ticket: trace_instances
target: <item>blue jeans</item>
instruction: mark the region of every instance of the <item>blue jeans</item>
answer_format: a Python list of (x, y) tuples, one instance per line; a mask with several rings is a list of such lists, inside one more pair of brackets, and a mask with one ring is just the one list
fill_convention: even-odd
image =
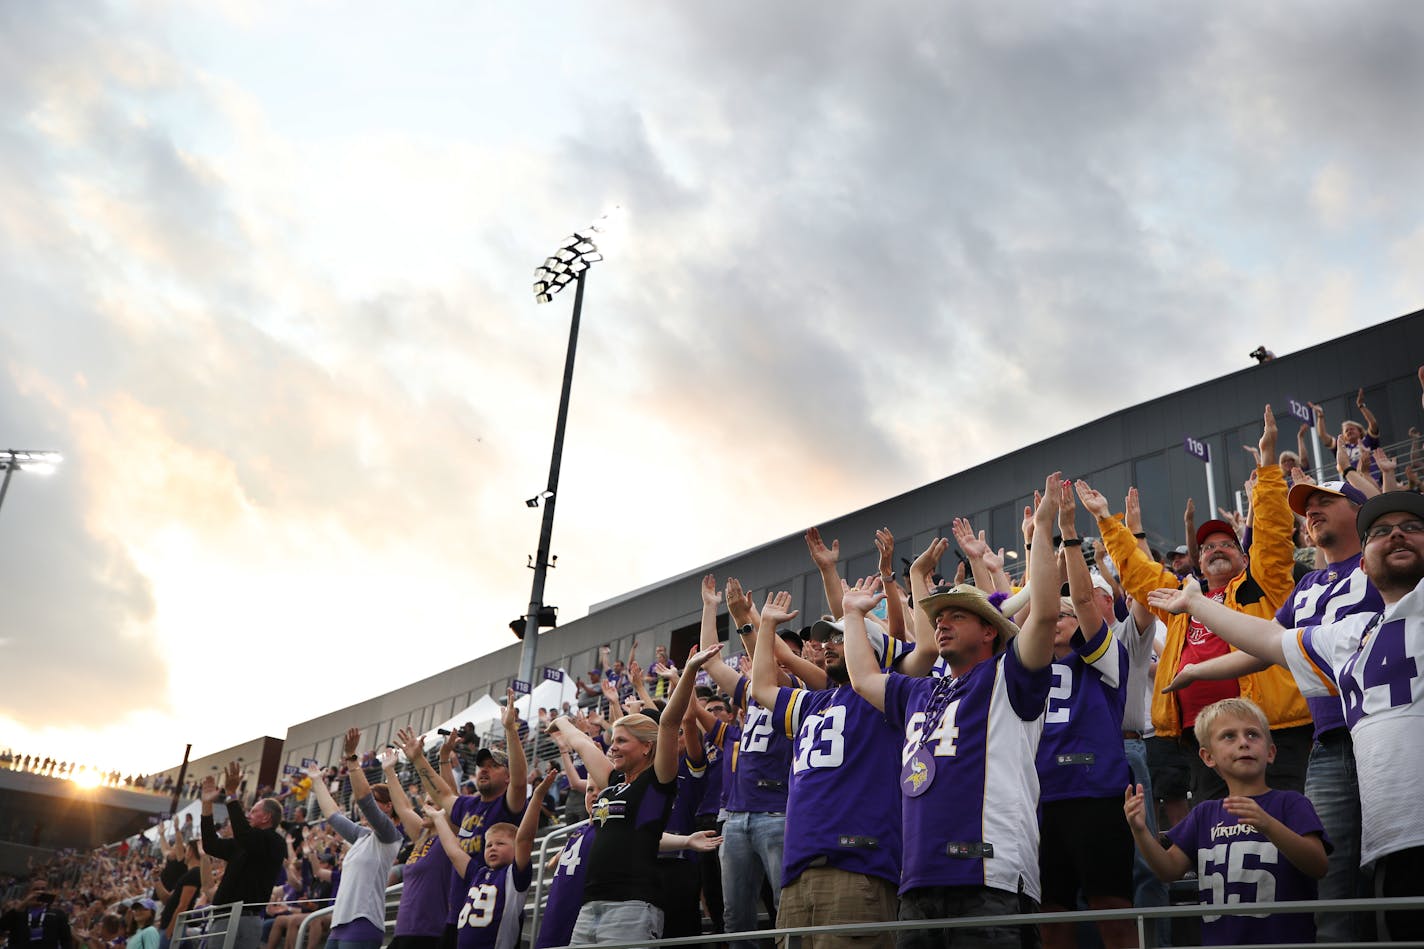
[(661, 938), (664, 925), (664, 912), (650, 903), (642, 901), (618, 901), (596, 900), (583, 905), (576, 920), (570, 941), (570, 945), (615, 942), (653, 941)]
[[(1341, 729), (1326, 733), (1323, 741), (1316, 741), (1311, 749), (1307, 770), (1305, 793), (1313, 805), (1334, 848), (1328, 858), (1328, 873), (1318, 884), (1319, 899), (1349, 899), (1370, 895), (1360, 868), (1361, 816), (1353, 745), (1348, 733)], [(1354, 941), (1367, 938), (1355, 913), (1316, 913), (1317, 937), (1318, 941)]]
[[(757, 929), (757, 909), (763, 876), (768, 880), (778, 906), (780, 897), (785, 819), (785, 813), (764, 813), (730, 812), (722, 828), (723, 842), (720, 848), (725, 928), (726, 933), (751, 931)], [(754, 949), (755, 943), (749, 941), (731, 942), (730, 949)]]
[[(1149, 831), (1155, 836), (1158, 832), (1155, 800), (1153, 794), (1145, 739), (1128, 739), (1122, 742), (1134, 784), (1142, 784), (1146, 801), (1145, 814)], [(1134, 906), (1139, 908), (1168, 906), (1170, 901), (1167, 887), (1147, 865), (1140, 852), (1134, 848), (1133, 880)], [(1157, 946), (1171, 946), (1171, 919), (1160, 919), (1148, 925), (1155, 925)]]

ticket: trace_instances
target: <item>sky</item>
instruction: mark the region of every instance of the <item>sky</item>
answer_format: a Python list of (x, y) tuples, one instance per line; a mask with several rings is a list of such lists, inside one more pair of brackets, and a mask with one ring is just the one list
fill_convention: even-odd
[(1244, 367), (1257, 344), (1285, 354), (1424, 306), (1423, 4), (1093, 2), (549, 4), (80, 0), (62, 4), (0, 3), (0, 444), (64, 452), (54, 475), (16, 474), (0, 513), (0, 747), (139, 772), (218, 750), (397, 687), (510, 644), (509, 619), (525, 611), (540, 513), (523, 504), (545, 484), (572, 300), (535, 305), (532, 271), (568, 234), (616, 206), (624, 213), (588, 280), (546, 596), (568, 621), (592, 604), (910, 489), (1118, 409)]

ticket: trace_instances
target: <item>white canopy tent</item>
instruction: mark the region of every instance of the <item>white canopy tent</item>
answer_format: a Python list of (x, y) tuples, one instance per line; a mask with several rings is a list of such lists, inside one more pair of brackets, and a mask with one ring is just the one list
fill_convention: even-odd
[(473, 723), (477, 730), (483, 725), (493, 720), (499, 720), (503, 706), (488, 695), (480, 697), (476, 702), (428, 731), (423, 736), (428, 749), (444, 739), (437, 732), (442, 729), (449, 731), (457, 729), (467, 722)]

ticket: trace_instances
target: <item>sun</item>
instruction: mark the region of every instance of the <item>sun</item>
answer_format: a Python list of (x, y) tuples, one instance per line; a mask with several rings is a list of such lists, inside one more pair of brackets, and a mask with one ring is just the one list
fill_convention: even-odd
[(101, 783), (103, 778), (102, 774), (96, 770), (82, 770), (71, 778), (72, 782), (82, 789), (90, 789), (98, 787)]

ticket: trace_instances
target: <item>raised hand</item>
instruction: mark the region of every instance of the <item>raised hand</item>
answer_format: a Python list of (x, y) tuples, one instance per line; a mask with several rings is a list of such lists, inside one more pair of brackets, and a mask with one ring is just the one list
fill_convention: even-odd
[(512, 688), (507, 688), (506, 693), (506, 704), (501, 714), (501, 723), (507, 729), (518, 729), (518, 715), (515, 703), (517, 699)]
[(894, 576), (893, 554), (894, 550), (894, 536), (888, 528), (882, 528), (875, 531), (875, 544), (879, 554), (879, 561), (878, 568), (881, 576)]
[(224, 773), (224, 785), (228, 796), (232, 796), (236, 794), (240, 786), (242, 777), (242, 772), (241, 765), (236, 761), (232, 761), (227, 764)]
[(222, 797), (222, 793), (219, 789), (217, 784), (212, 774), (204, 777), (201, 785), (200, 794), (200, 799), (206, 803), (212, 803), (217, 801)]
[(764, 621), (770, 620), (776, 625), (787, 622), (799, 615), (799, 610), (790, 610), (791, 596), (789, 592), (782, 591), (774, 593), (769, 593), (761, 610), (761, 616)]
[[(991, 551), (986, 550), (981, 559), (985, 567), (992, 572), (997, 572), (1004, 569), (1005, 548), (1000, 547), (996, 553)], [(981, 530), (980, 538), (984, 537)]]
[(1041, 500), (1040, 492), (1035, 489), (1032, 505), (1025, 505), (1021, 527), (1021, 533), (1024, 538), (1026, 545), (1032, 543), (1034, 530), (1034, 512)]
[(423, 739), (408, 726), (397, 730), (397, 742), (398, 746), (408, 759), (413, 762), (424, 755), (424, 748)]
[(951, 529), (956, 542), (965, 556), (972, 560), (982, 559), (985, 554), (989, 552), (989, 546), (982, 531), (976, 536), (970, 522), (964, 518), (957, 517), (952, 520)]
[(1086, 481), (1079, 479), (1074, 485), (1078, 499), (1089, 513), (1096, 519), (1101, 519), (1111, 515), (1110, 506), (1105, 497), (1099, 492), (1091, 487)]
[(959, 586), (965, 583), (967, 576), (967, 565), (966, 561), (960, 560), (957, 564), (956, 570), (952, 582), (952, 586)]
[(818, 528), (812, 527), (805, 532), (804, 537), (812, 560), (819, 569), (823, 570), (828, 567), (834, 571), (839, 557), (839, 541), (834, 539), (829, 547), (823, 542)]
[(558, 777), (560, 772), (557, 765), (550, 763), (543, 775), (536, 788), (535, 799), (542, 800), (544, 794), (554, 783)]
[(350, 727), (345, 733), (343, 746), (344, 750), (344, 756), (348, 757), (356, 753), (359, 743), (361, 735), (360, 729), (355, 727)]
[(715, 606), (720, 603), (722, 598), (721, 594), (717, 590), (715, 575), (709, 573), (703, 577), (701, 585), (701, 601), (704, 606)]
[(1076, 505), (1071, 481), (1064, 481), (1061, 485), (1059, 499), (1058, 520), (1060, 532), (1064, 538), (1070, 538), (1076, 536)]
[(932, 577), (938, 570), (941, 559), (948, 549), (949, 544), (947, 539), (936, 537), (931, 542), (928, 548), (918, 556), (912, 564), (912, 571), (927, 578)]
[(739, 625), (747, 622), (754, 608), (753, 602), (749, 591), (744, 591), (738, 578), (729, 576), (726, 587), (726, 596), (729, 612)]
[(1366, 409), (1365, 401), (1363, 395), (1363, 389), (1361, 388), (1357, 390), (1355, 402), (1356, 407), (1362, 411)]
[(1194, 499), (1189, 497), (1186, 502), (1184, 513), (1184, 523), (1188, 525), (1194, 525), (1196, 511)]
[(1263, 432), (1258, 444), (1259, 453), (1258, 464), (1274, 464), (1277, 457), (1276, 450), (1278, 431), (1276, 421), (1269, 403), (1264, 406), (1263, 423)]
[[(1039, 533), (1051, 534), (1053, 523), (1057, 513), (1059, 501), (1062, 491), (1061, 472), (1056, 471), (1046, 476), (1043, 493), (1037, 508), (1034, 513), (1035, 531)], [(1090, 509), (1085, 500), (1085, 506)]]
[(394, 768), (397, 762), (397, 757), (394, 749), (384, 748), (378, 752), (377, 759), (383, 771), (390, 768)]
[(720, 653), (724, 644), (718, 643), (706, 649), (698, 651), (688, 658), (686, 674), (693, 674), (714, 656)]
[(854, 612), (862, 616), (873, 610), (885, 597), (879, 576), (863, 578), (853, 586), (843, 582), (842, 604), (846, 613)]
[(1125, 501), (1124, 523), (1133, 534), (1143, 532), (1140, 502), (1140, 497), (1138, 489), (1134, 486), (1129, 488)]
[(1372, 456), (1375, 464), (1380, 468), (1381, 472), (1387, 475), (1393, 474), (1397, 468), (1397, 459), (1391, 457), (1381, 448), (1373, 450)]

